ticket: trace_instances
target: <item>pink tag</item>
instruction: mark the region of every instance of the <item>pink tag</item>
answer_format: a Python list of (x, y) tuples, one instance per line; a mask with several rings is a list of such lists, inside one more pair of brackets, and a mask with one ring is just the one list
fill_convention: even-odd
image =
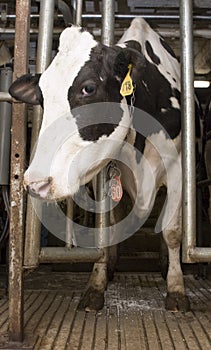
[(115, 176), (115, 178), (114, 176), (112, 180), (111, 191), (111, 197), (113, 201), (118, 202), (121, 200), (123, 193), (120, 177), (121, 176)]

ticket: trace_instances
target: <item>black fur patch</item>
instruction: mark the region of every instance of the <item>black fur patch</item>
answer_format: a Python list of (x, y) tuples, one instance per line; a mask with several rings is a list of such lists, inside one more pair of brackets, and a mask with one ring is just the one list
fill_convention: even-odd
[(172, 57), (176, 58), (176, 56), (173, 50), (166, 42), (165, 40), (160, 37), (160, 42), (161, 44), (164, 48)]
[(84, 140), (91, 141), (97, 141), (100, 137), (104, 135), (109, 136), (115, 129), (121, 120), (123, 111), (122, 110), (117, 103), (105, 103), (101, 103), (84, 105), (83, 107), (73, 109), (72, 113), (76, 120), (76, 121), (80, 135)]
[[(173, 139), (177, 137), (181, 129), (181, 112), (178, 108), (173, 108), (170, 100), (171, 96), (176, 97), (180, 104), (180, 92), (176, 89), (172, 88), (170, 82), (161, 74), (156, 65), (147, 61), (146, 67), (143, 71), (137, 72), (134, 82), (136, 85), (136, 90), (135, 107), (137, 107), (137, 111), (134, 115), (133, 122), (134, 120), (134, 126), (136, 130), (142, 130), (142, 122), (141, 117), (142, 115), (140, 110), (146, 112), (158, 122), (160, 123), (160, 130), (163, 129), (169, 137)], [(144, 138), (138, 137), (137, 142), (137, 146), (142, 153), (146, 137), (150, 136), (151, 132), (149, 127), (148, 131), (145, 127)], [(165, 113), (161, 113), (164, 108), (166, 111)], [(157, 128), (154, 132), (160, 132)]]
[(140, 43), (134, 40), (128, 40), (130, 41), (126, 41), (125, 43), (127, 47), (132, 49), (136, 50), (141, 53), (142, 52), (142, 48)]
[[(121, 82), (116, 79), (113, 72), (115, 59), (118, 55), (121, 49), (117, 48), (117, 50), (99, 45), (91, 51), (90, 59), (81, 69), (74, 81), (68, 92), (68, 98), (71, 110), (76, 120), (80, 135), (85, 140), (92, 141), (96, 141), (103, 135), (109, 136), (114, 131), (116, 127), (121, 121), (123, 112), (119, 105), (121, 99), (120, 90)], [(82, 94), (83, 88), (86, 84), (86, 82), (90, 82), (96, 86), (96, 92), (89, 96), (85, 96)], [(126, 67), (122, 67), (123, 71)], [(124, 70), (124, 75), (126, 74)]]
[(149, 56), (153, 62), (157, 65), (159, 65), (161, 63), (159, 57), (155, 54), (151, 45), (149, 41), (146, 41), (145, 44), (146, 49)]

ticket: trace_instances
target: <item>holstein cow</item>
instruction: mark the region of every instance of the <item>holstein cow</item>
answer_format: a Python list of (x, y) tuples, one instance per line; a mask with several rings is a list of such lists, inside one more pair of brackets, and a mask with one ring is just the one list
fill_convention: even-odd
[[(141, 18), (135, 18), (117, 46), (107, 47), (96, 41), (90, 33), (75, 26), (65, 29), (61, 34), (58, 52), (49, 67), (41, 76), (28, 74), (16, 80), (10, 88), (10, 94), (18, 100), (35, 105), (40, 103), (44, 109), (43, 121), (34, 157), (24, 177), (24, 186), (32, 195), (47, 200), (60, 200), (77, 193), (79, 187), (92, 179), (112, 159), (126, 159), (126, 167), (122, 163), (117, 165), (121, 171), (121, 183), (135, 204), (137, 214), (142, 218), (147, 216), (153, 205), (157, 190), (163, 185), (167, 185), (167, 199), (163, 209), (161, 225), (169, 254), (169, 265), (167, 277), (167, 287), (166, 308), (170, 310), (189, 310), (189, 302), (185, 292), (183, 277), (180, 264), (181, 220), (181, 139), (180, 88), (180, 66), (173, 52), (163, 39)], [(58, 150), (50, 170), (43, 166), (42, 158), (51, 150), (54, 141), (42, 136), (46, 134), (62, 115), (67, 115), (72, 131)], [(86, 292), (84, 306), (90, 309), (98, 309), (103, 306), (103, 296), (105, 285), (100, 278), (101, 270), (98, 266)], [(104, 107), (96, 113), (95, 103), (104, 103)], [(132, 170), (133, 176), (128, 177), (128, 167)]]

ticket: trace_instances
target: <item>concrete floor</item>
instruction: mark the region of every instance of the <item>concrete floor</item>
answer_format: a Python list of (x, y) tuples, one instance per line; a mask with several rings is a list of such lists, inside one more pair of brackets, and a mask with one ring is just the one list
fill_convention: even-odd
[[(203, 280), (196, 280), (190, 275), (185, 276), (186, 289), (191, 303), (191, 311), (185, 314), (166, 312), (164, 306), (164, 298), (166, 294), (166, 288), (165, 283), (159, 273), (116, 273), (113, 281), (109, 283), (106, 295), (106, 302), (102, 311), (89, 313), (77, 310), (77, 306), (89, 275), (88, 273), (59, 272), (50, 272), (48, 266), (31, 274), (25, 279), (25, 302), (24, 325), (25, 339), (24, 344), (15, 347), (21, 349), (48, 350), (102, 350), (172, 350), (206, 350), (211, 349), (211, 279)], [(15, 346), (7, 343), (8, 315), (8, 302), (5, 296), (0, 301), (0, 349), (11, 349)]]

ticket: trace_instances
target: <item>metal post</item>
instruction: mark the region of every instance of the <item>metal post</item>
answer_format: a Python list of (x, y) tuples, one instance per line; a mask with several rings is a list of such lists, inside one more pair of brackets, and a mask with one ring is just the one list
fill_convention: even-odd
[(76, 17), (75, 24), (79, 26), (83, 25), (82, 24), (82, 12), (83, 4), (83, 0), (77, 0), (76, 7)]
[(2, 92), (1, 90), (0, 95), (0, 101), (5, 101), (12, 102), (12, 98), (10, 94), (7, 92)]
[[(37, 61), (36, 72), (41, 73), (47, 68), (51, 61), (52, 51), (53, 30), (54, 12), (55, 4), (55, 0), (40, 1), (40, 12), (39, 31), (38, 40), (37, 57)], [(39, 262), (40, 240), (40, 236), (41, 224), (34, 210), (32, 205), (30, 196), (28, 196), (27, 207), (26, 232), (25, 245), (24, 264), (26, 268), (30, 268), (38, 266)], [(43, 113), (40, 106), (36, 106), (34, 109), (32, 131), (31, 152), (35, 146), (39, 133), (40, 128), (42, 121), (42, 117)], [(37, 210), (41, 210), (41, 208), (37, 208)]]
[[(73, 233), (73, 225), (74, 205), (73, 200), (70, 196), (66, 201), (67, 207), (67, 211), (66, 230), (66, 247), (70, 249), (71, 247), (72, 249)], [(80, 0), (75, 3), (74, 4), (75, 14), (74, 19), (75, 17), (75, 24), (79, 26), (81, 26), (82, 22), (82, 12), (83, 0)]]
[[(105, 242), (105, 237), (103, 237), (103, 230), (105, 227), (109, 227), (110, 221), (110, 217), (109, 212), (107, 207), (108, 205), (108, 201), (103, 201), (105, 194), (107, 173), (105, 167), (97, 176), (97, 186), (96, 199), (101, 202), (101, 212), (96, 214), (96, 226), (100, 231), (98, 238), (98, 243), (101, 247), (101, 242)], [(114, 0), (103, 0), (102, 5), (102, 43), (108, 46), (112, 45), (114, 40)], [(108, 260), (108, 249), (104, 247), (104, 253), (102, 258), (97, 262), (107, 264)], [(107, 276), (104, 277), (107, 279)]]
[(104, 200), (108, 192), (106, 187), (107, 185), (106, 176), (107, 178), (107, 172), (105, 167), (97, 176), (96, 193), (96, 200), (100, 202), (101, 202), (101, 212), (97, 213), (96, 214), (96, 219), (95, 224), (99, 231), (98, 237), (96, 237), (96, 244), (100, 247), (102, 247), (105, 241), (105, 238), (103, 233), (105, 228), (105, 227), (109, 227), (110, 220), (109, 211), (109, 201)]
[[(13, 103), (12, 128), (11, 153), (11, 190), (10, 195), (11, 205), (10, 228), (10, 241), (9, 254), (10, 258), (9, 275), (9, 341), (23, 341), (23, 271), (22, 267), (23, 261), (23, 240), (24, 218), (23, 182), (23, 174), (25, 166), (26, 132), (26, 108), (25, 104), (19, 103)], [(15, 79), (27, 72), (28, 62), (29, 27), (30, 23), (30, 17), (31, 1), (25, 0), (16, 0), (16, 25), (15, 42), (14, 77)]]
[(182, 217), (183, 221), (183, 262), (190, 262), (189, 252), (189, 248), (195, 246), (196, 242), (195, 240), (196, 234), (196, 187), (195, 164), (195, 123), (194, 88), (193, 54), (193, 34), (192, 11), (192, 0), (188, 0), (184, 1), (180, 1), (180, 20), (181, 42), (181, 71), (182, 83), (181, 87), (182, 93), (182, 147), (183, 151), (182, 153), (183, 175), (183, 213)]
[(181, 66), (182, 88), (182, 133), (183, 167), (183, 253), (183, 262), (187, 263), (211, 261), (211, 248), (196, 247), (196, 187), (195, 164), (195, 110), (194, 93), (193, 50), (193, 34), (192, 11), (192, 0), (187, 0), (185, 1), (180, 1), (180, 21), (181, 43)]
[[(66, 201), (67, 208), (67, 212), (66, 229), (66, 247), (70, 249), (71, 247), (72, 249), (73, 231), (73, 223), (72, 225), (73, 220), (73, 216), (74, 206), (73, 200), (70, 196)], [(82, 14), (83, 0), (78, 0), (78, 1), (74, 3), (75, 14), (74, 19), (75, 17), (75, 24), (79, 26), (81, 26), (82, 22)]]
[(114, 4), (115, 4), (114, 0), (103, 0), (102, 3), (102, 43), (105, 45), (109, 46), (113, 45), (114, 41), (114, 27), (115, 17)]

